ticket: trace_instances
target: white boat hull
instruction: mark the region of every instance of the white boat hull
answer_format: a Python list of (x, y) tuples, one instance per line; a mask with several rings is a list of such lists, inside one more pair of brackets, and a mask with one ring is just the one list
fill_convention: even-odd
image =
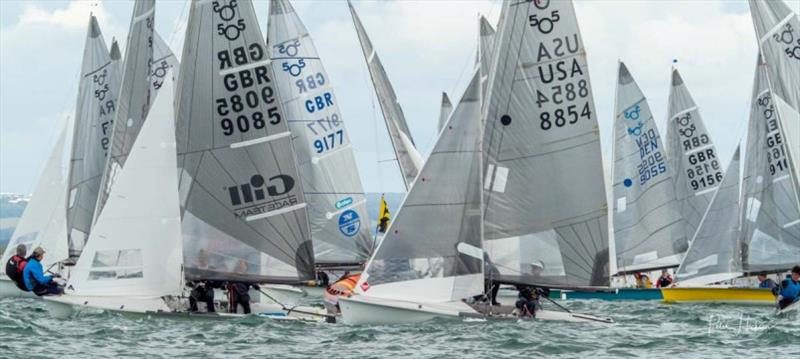
[(776, 311), (776, 315), (780, 316), (783, 315), (787, 315), (796, 313), (800, 313), (800, 301), (797, 301), (785, 308)]

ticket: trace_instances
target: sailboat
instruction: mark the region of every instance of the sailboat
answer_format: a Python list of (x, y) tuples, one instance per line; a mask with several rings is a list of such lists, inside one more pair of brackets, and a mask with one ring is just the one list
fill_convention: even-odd
[[(730, 165), (723, 181), (723, 191), (716, 195), (704, 217), (687, 254), (676, 274), (676, 288), (663, 289), (664, 300), (670, 302), (726, 302), (772, 304), (776, 300), (769, 290), (754, 288), (710, 288), (706, 285), (756, 273), (781, 273), (792, 267), (800, 255), (800, 227), (793, 223), (800, 223), (800, 207), (796, 199), (800, 189), (790, 169), (793, 164), (788, 156), (785, 131), (768, 79), (768, 66), (759, 55), (754, 82), (745, 153), (747, 157), (742, 178), (741, 192), (739, 192), (738, 165)], [(738, 161), (738, 152), (733, 162)]]
[[(48, 253), (44, 264), (46, 268), (59, 273), (62, 268), (51, 268), (56, 264), (66, 260), (82, 247), (84, 240), (81, 231), (87, 233), (92, 220), (94, 204), (99, 186), (99, 177), (105, 162), (105, 152), (108, 148), (110, 139), (110, 124), (115, 112), (119, 81), (115, 69), (118, 52), (107, 49), (96, 17), (90, 15), (84, 49), (77, 103), (73, 121), (68, 121), (73, 125), (70, 150), (64, 147), (67, 135), (66, 128), (53, 150), (37, 185), (33, 197), (19, 223), (3, 257), (4, 262), (10, 257), (18, 244), (26, 244), (30, 253), (36, 246), (42, 246)], [(26, 295), (4, 278), (0, 283), (4, 288), (3, 295)], [(75, 241), (68, 241), (68, 230), (75, 227)], [(62, 166), (62, 158), (65, 151), (69, 151), (69, 163)], [(61, 171), (66, 167), (68, 174), (65, 178)]]
[[(512, 310), (497, 308), (494, 312), (467, 305), (461, 299), (483, 293), (483, 283), (486, 278), (495, 282), (556, 287), (598, 286), (608, 283), (605, 199), (602, 180), (578, 185), (572, 181), (588, 178), (585, 173), (598, 173), (597, 178), (602, 178), (602, 164), (585, 57), (580, 41), (572, 3), (505, 2), (488, 81), (487, 103), (482, 106), (480, 70), (476, 68), (468, 87), (439, 137), (430, 156), (356, 287), (356, 295), (340, 300), (343, 322), (356, 324), (417, 322), (435, 317), (507, 317)], [(542, 310), (536, 313), (537, 319), (608, 322), (614, 320), (575, 313)], [(530, 26), (529, 18), (547, 17), (552, 11), (561, 13), (558, 25), (550, 18), (544, 26)], [(575, 96), (540, 92), (545, 88), (550, 89), (554, 82), (571, 90)], [(557, 65), (567, 70), (556, 79)], [(529, 191), (533, 188), (549, 187), (552, 191)], [(435, 225), (420, 225), (436, 217)], [(578, 121), (567, 124), (572, 113)], [(569, 158), (570, 166), (558, 166)], [(549, 76), (535, 77), (536, 71)], [(483, 143), (473, 143), (475, 136)], [(580, 168), (582, 174), (570, 172)]]
[(408, 191), (417, 177), (424, 160), (417, 150), (404, 116), (402, 109), (384, 68), (351, 2), (348, 0), (348, 5), (372, 82), (380, 105), (390, 138), (406, 189)]

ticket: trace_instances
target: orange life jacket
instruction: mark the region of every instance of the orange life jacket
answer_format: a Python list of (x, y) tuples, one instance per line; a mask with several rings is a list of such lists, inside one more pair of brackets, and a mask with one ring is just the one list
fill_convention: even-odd
[(336, 282), (327, 288), (325, 292), (324, 299), (329, 302), (333, 304), (338, 303), (338, 298), (342, 296), (347, 297), (351, 296), (352, 292), (356, 285), (360, 277), (360, 274), (354, 274), (346, 277)]

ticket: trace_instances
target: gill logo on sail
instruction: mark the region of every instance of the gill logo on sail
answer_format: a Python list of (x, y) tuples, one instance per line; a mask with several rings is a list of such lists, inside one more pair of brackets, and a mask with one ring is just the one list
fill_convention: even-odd
[[(256, 174), (251, 177), (249, 182), (235, 186), (227, 187), (232, 207), (241, 207), (234, 213), (237, 218), (242, 218), (275, 210), (288, 206), (297, 204), (297, 199), (295, 195), (287, 195), (294, 187), (295, 181), (292, 177), (284, 174), (280, 174), (269, 178), (268, 181), (260, 174)], [(275, 197), (286, 195), (280, 198), (271, 199)]]

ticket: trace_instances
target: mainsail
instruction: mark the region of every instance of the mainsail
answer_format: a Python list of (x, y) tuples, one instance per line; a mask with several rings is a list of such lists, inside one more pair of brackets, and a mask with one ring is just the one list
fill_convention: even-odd
[(782, 0), (765, 1), (761, 0), (749, 0), (750, 7), (759, 48), (767, 65), (767, 76), (771, 90), (773, 103), (780, 116), (780, 125), (783, 129), (787, 146), (789, 160), (794, 172), (793, 177), (796, 185), (800, 179), (800, 169), (797, 164), (800, 159), (800, 20)]
[(406, 197), (387, 233), (369, 262), (356, 287), (356, 291), (373, 297), (434, 303), (460, 300), (483, 292), (483, 259), (481, 227), (482, 216), (481, 211), (480, 88), (477, 70), (465, 93), (438, 139), (416, 182)]
[(162, 86), (168, 73), (175, 78), (179, 78), (179, 62), (167, 44), (158, 34), (154, 32), (153, 39), (153, 62), (151, 66), (150, 79), (151, 83), (150, 86), (151, 100), (149, 106), (154, 101), (159, 90)]
[(776, 97), (771, 90), (767, 78), (769, 66), (759, 58), (754, 83), (746, 148), (746, 159), (744, 170), (741, 224), (742, 238), (741, 251), (743, 268), (745, 272), (783, 271), (797, 264), (797, 260), (800, 256), (800, 208), (796, 200), (800, 188), (791, 173), (792, 159), (789, 155), (785, 129), (781, 125), (780, 111), (776, 111), (777, 104)]
[(366, 201), (349, 135), (329, 78), (308, 32), (301, 20), (287, 0), (272, 0), (271, 5), (267, 36), (275, 83), (283, 101), (283, 107), (293, 138), (300, 173), (308, 207), (311, 232), (317, 265), (357, 265), (366, 261), (373, 247)]
[(173, 80), (169, 76), (163, 84), (165, 91), (157, 99), (150, 114), (133, 146), (125, 166), (120, 172), (111, 192), (105, 208), (96, 221), (89, 240), (72, 273), (67, 286), (72, 294), (86, 296), (160, 297), (166, 295), (177, 295), (181, 293), (181, 234), (176, 169), (173, 99)]
[(483, 138), (484, 160), (485, 248), (499, 272), (492, 280), (503, 282), (565, 287), (592, 286), (607, 286), (609, 282), (608, 264), (607, 211), (599, 133), (589, 78), (585, 49), (582, 43), (573, 4), (566, 1), (504, 2), (489, 78), (488, 91), (483, 109), (486, 129)]
[[(685, 221), (685, 239), (690, 240), (694, 235), (715, 191), (720, 184), (723, 178), (722, 170), (715, 147), (700, 115), (699, 110), (687, 88), (677, 69), (673, 68), (668, 106), (668, 115), (666, 144), (667, 148), (668, 165), (674, 172), (675, 194)], [(676, 243), (677, 247), (688, 247), (688, 243)]]
[(31, 198), (15, 228), (12, 236), (1, 259), (5, 263), (15, 252), (17, 245), (25, 244), (29, 254), (37, 246), (43, 247), (48, 253), (44, 260), (43, 267), (48, 268), (51, 264), (68, 258), (68, 253), (66, 233), (66, 213), (63, 205), (66, 198), (66, 179), (63, 173), (64, 167), (63, 160), (69, 120), (62, 130), (39, 179)]
[(742, 265), (740, 253), (739, 200), (739, 183), (740, 152), (738, 146), (718, 189), (713, 193), (711, 202), (701, 219), (699, 223), (699, 227), (676, 273), (676, 282), (680, 282), (684, 286), (709, 284), (738, 277), (742, 274)]
[(348, 0), (348, 4), (372, 81), (384, 118), (406, 188), (409, 189), (420, 171), (423, 161), (416, 148), (399, 102), (381, 62), (351, 2)]
[(78, 257), (90, 232), (102, 176), (111, 140), (114, 116), (117, 106), (117, 96), (120, 85), (116, 62), (111, 58), (95, 17), (91, 15), (84, 50), (78, 99), (76, 106), (69, 171), (68, 198), (66, 203), (68, 243), (70, 257)]
[(99, 215), (107, 199), (115, 177), (123, 165), (144, 122), (151, 102), (150, 83), (151, 64), (153, 63), (154, 9), (155, 0), (140, 0), (135, 2), (124, 57), (121, 85), (118, 96), (117, 106), (112, 125), (110, 147), (108, 151), (108, 156), (102, 176), (99, 193), (94, 211), (95, 220)]
[(620, 61), (615, 106), (613, 188), (615, 203), (613, 221), (618, 271), (626, 272), (677, 266), (688, 247), (684, 223), (675, 194), (674, 183), (674, 172), (669, 163), (657, 128), (647, 101), (626, 66)]
[(495, 37), (496, 31), (484, 16), (479, 16), (479, 28), (478, 51), (476, 62), (479, 64), (482, 88), (482, 94), (487, 94), (488, 79), (493, 59), (493, 53), (495, 45)]
[(440, 109), (439, 121), (437, 127), (437, 131), (440, 132), (446, 123), (453, 109), (452, 104), (448, 96), (445, 92), (442, 92), (442, 99)]
[(184, 245), (184, 265), (186, 277), (190, 279), (234, 279), (263, 282), (295, 282), (314, 278), (314, 255), (309, 232), (306, 203), (296, 164), (286, 113), (274, 79), (269, 56), (251, 1), (242, 0), (192, 2), (182, 56), (177, 103), (177, 137)]

